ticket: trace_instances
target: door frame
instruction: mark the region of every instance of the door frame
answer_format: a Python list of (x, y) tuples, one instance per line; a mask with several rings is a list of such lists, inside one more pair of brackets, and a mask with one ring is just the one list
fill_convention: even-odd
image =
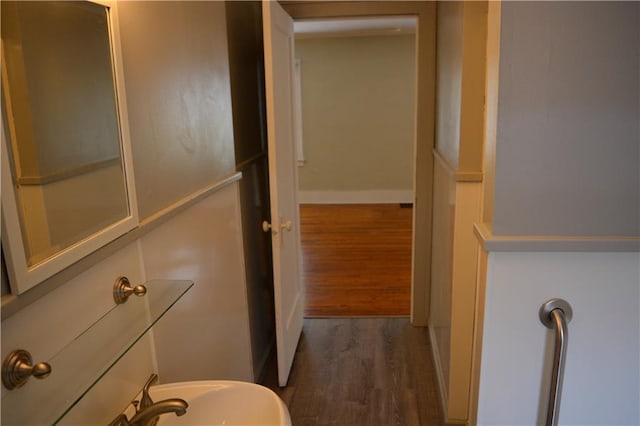
[(431, 278), (432, 200), (433, 184), (433, 151), (435, 136), (436, 41), (436, 3), (403, 1), (359, 2), (280, 1), (284, 9), (295, 20), (322, 18), (410, 15), (417, 17), (416, 40), (416, 90), (414, 160), (414, 192), (411, 291), (411, 323), (415, 326), (427, 326), (429, 317)]

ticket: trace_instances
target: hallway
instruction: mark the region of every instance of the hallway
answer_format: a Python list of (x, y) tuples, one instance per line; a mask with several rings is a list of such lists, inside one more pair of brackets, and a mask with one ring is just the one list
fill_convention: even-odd
[(306, 319), (287, 388), (277, 387), (277, 373), (274, 362), (267, 372), (263, 384), (274, 390), (287, 404), (294, 425), (378, 426), (399, 425), (406, 426), (415, 425), (430, 426), (443, 424), (427, 329), (413, 327), (406, 318), (344, 318), (340, 319)]

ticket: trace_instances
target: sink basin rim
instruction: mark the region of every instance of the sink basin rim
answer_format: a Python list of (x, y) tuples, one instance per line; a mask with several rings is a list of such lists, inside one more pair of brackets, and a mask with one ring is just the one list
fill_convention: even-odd
[[(241, 405), (237, 406), (244, 414), (251, 404), (266, 408), (270, 415), (275, 415), (282, 426), (290, 426), (291, 422), (288, 410), (281, 398), (272, 390), (264, 386), (250, 382), (227, 380), (198, 380), (194, 381), (175, 382), (155, 385), (150, 388), (150, 395), (155, 401), (170, 398), (181, 398), (191, 405), (196, 409), (196, 404), (201, 398), (208, 398), (208, 394), (221, 393), (221, 398), (236, 401), (241, 400)], [(178, 418), (173, 416), (166, 416), (160, 424), (168, 424), (188, 418), (189, 408), (186, 415)], [(212, 422), (211, 424), (236, 424), (232, 421), (227, 423), (226, 417), (223, 423)], [(273, 424), (269, 422), (255, 424)], [(202, 420), (196, 423), (201, 424)], [(197, 408), (199, 412), (202, 408)]]

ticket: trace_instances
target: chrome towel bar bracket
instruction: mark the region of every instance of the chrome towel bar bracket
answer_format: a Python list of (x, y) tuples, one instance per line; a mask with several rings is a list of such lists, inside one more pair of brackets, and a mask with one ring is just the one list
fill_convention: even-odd
[(121, 304), (125, 303), (128, 299), (130, 295), (134, 294), (139, 297), (145, 295), (147, 291), (146, 287), (142, 285), (131, 286), (130, 282), (127, 277), (119, 277), (114, 284), (113, 291), (113, 297), (116, 304)]
[(2, 365), (2, 383), (9, 391), (23, 386), (31, 376), (39, 379), (43, 379), (49, 376), (51, 372), (51, 366), (45, 362), (40, 362), (33, 365), (31, 354), (27, 351), (20, 349), (11, 352), (5, 359)]

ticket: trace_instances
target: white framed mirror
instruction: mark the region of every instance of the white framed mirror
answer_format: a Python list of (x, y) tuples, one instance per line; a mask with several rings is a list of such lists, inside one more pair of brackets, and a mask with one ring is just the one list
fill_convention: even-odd
[(115, 1), (46, 1), (28, 2), (3, 0), (1, 4), (2, 66), (2, 147), (0, 172), (2, 176), (2, 241), (12, 294), (22, 293), (139, 225), (135, 195), (125, 95)]

